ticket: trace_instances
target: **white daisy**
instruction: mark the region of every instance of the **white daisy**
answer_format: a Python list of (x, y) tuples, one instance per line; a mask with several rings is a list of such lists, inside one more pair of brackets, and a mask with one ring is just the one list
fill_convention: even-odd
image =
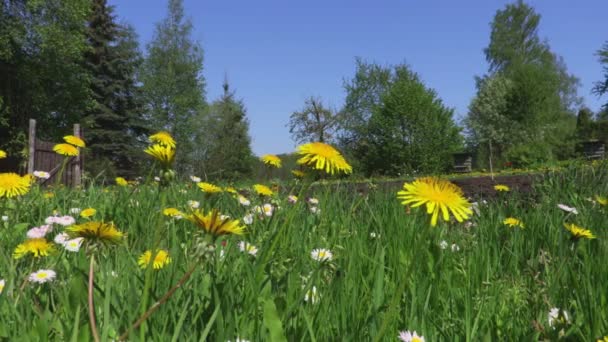
[(200, 206), (200, 202), (198, 201), (192, 200), (188, 200), (190, 201), (187, 201), (188, 206), (193, 209), (198, 209)]
[(253, 245), (247, 242), (244, 241), (240, 241), (238, 245), (239, 249), (241, 252), (245, 252), (255, 257), (256, 255), (257, 257), (258, 248)]
[(63, 245), (65, 244), (68, 239), (69, 241), (69, 236), (67, 233), (63, 233), (63, 232), (61, 233), (56, 235), (54, 239), (54, 242), (58, 244)]
[(27, 279), (31, 282), (41, 283), (40, 284), (52, 281), (56, 276), (56, 272), (52, 270), (42, 269), (30, 274), (29, 278)]
[(74, 252), (78, 252), (82, 244), (83, 240), (84, 239), (80, 237), (78, 238), (77, 238), (65, 241), (64, 246), (64, 247), (67, 251)]
[(311, 258), (316, 261), (322, 262), (327, 261), (331, 261), (333, 257), (333, 255), (331, 251), (330, 250), (321, 248), (322, 249), (314, 249), (311, 253)]
[(241, 205), (245, 206), (249, 206), (251, 203), (247, 198), (241, 195), (238, 195), (238, 200)]
[(452, 244), (451, 247), (452, 252), (456, 252), (460, 251), (460, 247), (457, 245), (456, 244)]
[(570, 320), (567, 312), (558, 308), (554, 307), (555, 308), (551, 308), (548, 314), (548, 320), (549, 326), (555, 328), (556, 324), (570, 323)]
[(253, 221), (253, 214), (249, 214), (251, 213), (247, 214), (243, 217), (243, 222), (248, 225), (251, 225)]
[(74, 224), (75, 223), (75, 219), (71, 216), (67, 215), (59, 217), (56, 217), (55, 222), (57, 224), (64, 226), (69, 226)]
[(48, 172), (44, 171), (34, 171), (33, 173), (34, 177), (42, 179), (46, 179), (50, 178), (50, 174)]
[(448, 242), (444, 240), (442, 240), (439, 244), (440, 248), (443, 250), (447, 249), (448, 245)]
[(307, 200), (309, 204), (314, 205), (318, 205), (319, 201), (318, 199), (314, 198), (308, 198), (308, 200)]
[(197, 183), (201, 182), (201, 178), (196, 176), (191, 175), (190, 178), (192, 182)]
[(295, 204), (295, 202), (296, 204), (298, 199), (297, 196), (291, 195), (289, 195), (287, 199), (289, 203)]
[(43, 237), (52, 230), (52, 225), (43, 225), (39, 227), (34, 227), (32, 228), (26, 233), (27, 237), (31, 239), (36, 238), (41, 238)]
[(262, 208), (263, 214), (268, 217), (270, 217), (273, 215), (274, 207), (270, 204), (267, 203), (262, 206)]
[(4, 279), (0, 279), (0, 294), (2, 293), (5, 286), (5, 281)]
[(425, 342), (425, 338), (423, 336), (419, 336), (416, 331), (411, 332), (409, 331), (401, 331), (398, 336), (399, 340), (403, 341), (404, 342)]
[(7, 215), (4, 215), (1, 217), (2, 221), (7, 222), (9, 218)]
[(315, 207), (310, 207), (310, 210), (312, 214), (319, 214), (321, 213), (321, 209), (317, 208), (319, 207), (313, 206)]
[(72, 208), (69, 210), (71, 214), (78, 215), (81, 211), (81, 209), (79, 208)]

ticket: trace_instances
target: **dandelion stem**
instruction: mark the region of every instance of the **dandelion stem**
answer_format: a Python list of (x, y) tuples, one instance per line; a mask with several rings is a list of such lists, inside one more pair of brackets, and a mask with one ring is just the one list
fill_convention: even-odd
[(190, 277), (196, 269), (197, 264), (193, 264), (177, 283), (170, 289), (156, 302), (135, 321), (118, 339), (118, 341), (125, 341), (132, 330), (136, 329), (149, 317), (176, 292)]
[(90, 325), (92, 334), (95, 342), (99, 342), (100, 340), (99, 334), (96, 325), (95, 319), (94, 302), (93, 298), (94, 290), (94, 255), (91, 255), (89, 272), (88, 285), (88, 295), (89, 317)]

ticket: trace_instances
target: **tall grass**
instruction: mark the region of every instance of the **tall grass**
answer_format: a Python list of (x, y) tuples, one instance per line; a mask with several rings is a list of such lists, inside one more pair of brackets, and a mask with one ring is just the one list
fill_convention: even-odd
[[(128, 187), (90, 187), (79, 190), (56, 188), (52, 199), (42, 196), (48, 189), (33, 188), (24, 198), (0, 203), (0, 213), (9, 219), (1, 224), (0, 278), (7, 281), (0, 298), (0, 338), (14, 341), (59, 340), (76, 341), (91, 340), (87, 309), (88, 259), (84, 250), (74, 254), (57, 247), (60, 252), (45, 258), (12, 259), (12, 253), (30, 227), (41, 225), (54, 210), (68, 215), (70, 208), (97, 208), (96, 219), (114, 222), (127, 236), (125, 244), (105, 250), (95, 257), (95, 316), (102, 341), (118, 338), (140, 317), (147, 272), (136, 264), (140, 254), (157, 246), (168, 250), (173, 261), (161, 270), (151, 271), (146, 308), (154, 304), (183, 277), (193, 263), (199, 265), (189, 279), (145, 321), (145, 331), (138, 327), (127, 339), (147, 341), (234, 341), (237, 337), (253, 341), (386, 341), (395, 340), (399, 330), (415, 330), (429, 341), (524, 340), (555, 339), (590, 340), (608, 334), (608, 265), (605, 261), (608, 254), (608, 209), (588, 200), (597, 194), (608, 195), (608, 172), (606, 167), (579, 166), (540, 176), (534, 194), (506, 193), (480, 206), (480, 212), (469, 224), (443, 223), (432, 229), (424, 210), (406, 210), (391, 192), (375, 190), (363, 195), (350, 190), (348, 186), (312, 187), (307, 193), (319, 199), (320, 213), (312, 214), (302, 195), (296, 205), (286, 202), (287, 192), (272, 200), (280, 207), (271, 217), (257, 216), (244, 237), (228, 236), (208, 244), (201, 258), (193, 225), (188, 221), (163, 217), (159, 234), (155, 233), (161, 213), (161, 196), (165, 196), (166, 205), (187, 211), (186, 200), (199, 200), (203, 209), (217, 208), (234, 218), (242, 218), (252, 207), (243, 207), (228, 193), (206, 196), (192, 184), (174, 184), (162, 191), (153, 184)], [(598, 239), (573, 241), (562, 225), (568, 221), (592, 230)], [(43, 267), (56, 270), (57, 280), (41, 285), (23, 282), (30, 273)], [(568, 312), (570, 321), (554, 327), (548, 325), (548, 311), (555, 306)], [(314, 248), (327, 248), (333, 252), (333, 261), (320, 263), (309, 256)], [(260, 249), (256, 257), (239, 251), (237, 244), (243, 239)], [(507, 216), (523, 220), (526, 229), (507, 228), (502, 222)], [(565, 213), (556, 207), (559, 202), (578, 208), (579, 215)], [(252, 206), (271, 202), (251, 195)], [(302, 189), (296, 184), (290, 193), (297, 194)], [(310, 298), (314, 286), (319, 297)], [(62, 229), (56, 226), (51, 238)]]

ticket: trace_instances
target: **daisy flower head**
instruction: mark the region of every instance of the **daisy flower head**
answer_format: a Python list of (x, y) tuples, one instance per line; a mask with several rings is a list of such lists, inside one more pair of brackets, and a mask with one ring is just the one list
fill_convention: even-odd
[(568, 206), (563, 204), (557, 204), (557, 207), (562, 210), (566, 212), (571, 213), (577, 215), (578, 213), (577, 209), (573, 207)]
[(65, 241), (63, 245), (66, 250), (72, 252), (77, 252), (79, 251), (83, 241), (83, 238), (74, 238), (76, 239), (72, 239)]
[(316, 261), (321, 262), (330, 261), (333, 259), (333, 255), (331, 251), (327, 249), (319, 248), (321, 249), (316, 249), (312, 250), (311, 254), (311, 258)]
[(64, 245), (70, 238), (68, 234), (64, 232), (57, 234), (54, 238), (54, 242), (61, 245)]
[(448, 242), (444, 240), (443, 240), (439, 243), (439, 247), (443, 250), (447, 249), (448, 246)]
[(79, 154), (78, 148), (70, 144), (64, 143), (59, 143), (61, 144), (57, 144), (53, 147), (53, 151), (60, 155), (72, 157), (78, 156)]
[(317, 205), (319, 204), (319, 200), (316, 198), (309, 198), (308, 197), (307, 202), (312, 205)]
[[(156, 251), (156, 253), (152, 262), (153, 269), (157, 270), (162, 268), (170, 263), (171, 261), (168, 251), (160, 249)], [(147, 250), (139, 257), (138, 262), (141, 268), (146, 268), (150, 264), (152, 257), (152, 250)]]
[(460, 247), (456, 244), (452, 244), (451, 247), (452, 252), (456, 252), (460, 251)]
[(231, 234), (238, 235), (243, 235), (245, 227), (241, 225), (239, 220), (232, 220), (228, 218), (222, 220), (220, 217), (221, 215), (218, 210), (212, 210), (206, 214), (200, 210), (196, 210), (186, 217), (190, 221), (196, 225), (199, 229), (214, 236), (227, 235)]
[(204, 182), (200, 182), (196, 184), (199, 187), (202, 192), (210, 194), (220, 193), (224, 190), (220, 187), (210, 183)]
[(176, 147), (176, 143), (173, 137), (168, 132), (164, 131), (161, 131), (154, 134), (149, 137), (150, 141), (154, 143), (174, 148)]
[(297, 203), (298, 197), (294, 195), (289, 195), (287, 199), (288, 202), (292, 204), (293, 204)]
[(274, 192), (267, 186), (260, 184), (256, 184), (252, 186), (254, 187), (253, 188), (256, 193), (261, 196), (273, 196)]
[(41, 284), (52, 281), (56, 278), (56, 272), (52, 270), (48, 269), (42, 269), (37, 271), (30, 274), (28, 278), (29, 281)]
[(77, 136), (72, 135), (68, 135), (63, 137), (63, 140), (67, 143), (77, 147), (84, 148), (86, 145), (83, 139)]
[(116, 176), (115, 181), (117, 185), (125, 187), (128, 186), (128, 182), (125, 178), (121, 177), (117, 177)]
[(41, 179), (45, 179), (45, 180), (50, 178), (50, 173), (49, 173), (45, 171), (34, 171), (33, 174), (34, 177)]
[(241, 252), (245, 252), (255, 257), (256, 255), (257, 257), (258, 248), (253, 245), (247, 242), (244, 241), (240, 241), (238, 245), (239, 249)]
[(401, 200), (403, 205), (410, 205), (415, 208), (426, 204), (427, 214), (431, 214), (431, 226), (436, 226), (438, 217), (440, 212), (444, 221), (449, 221), (451, 212), (458, 222), (462, 222), (467, 219), (472, 215), (471, 205), (464, 197), (461, 189), (456, 185), (446, 180), (433, 177), (425, 177), (418, 179), (411, 183), (405, 183), (402, 190), (397, 193), (397, 198)]
[(251, 204), (250, 200), (249, 200), (245, 197), (241, 195), (237, 195), (239, 196), (237, 197), (240, 204), (244, 206), (249, 206)]
[(197, 183), (201, 182), (201, 178), (193, 175), (192, 175), (189, 177), (192, 182)]
[(171, 168), (175, 157), (175, 151), (174, 147), (167, 145), (157, 143), (148, 147), (143, 151), (147, 154), (151, 156), (159, 162), (163, 168)]
[(310, 302), (311, 304), (315, 304), (319, 302), (320, 297), (317, 290), (316, 286), (314, 286), (306, 292), (304, 297), (304, 301), (306, 302)]
[(68, 215), (64, 215), (64, 216), (55, 217), (54, 223), (63, 226), (69, 226), (74, 224), (75, 222), (75, 221), (74, 217)]
[(273, 215), (274, 209), (273, 205), (268, 203), (264, 204), (263, 203), (262, 210), (263, 214), (268, 217), (270, 217)]
[(192, 208), (193, 209), (198, 209), (200, 206), (200, 202), (198, 201), (192, 200), (188, 200), (187, 203), (188, 207)]
[(250, 214), (246, 214), (243, 218), (243, 223), (247, 225), (251, 225), (253, 222), (253, 214), (249, 213)]
[(0, 198), (10, 198), (19, 196), (23, 196), (29, 192), (31, 183), (29, 178), (21, 176), (15, 173), (0, 173)]
[(418, 335), (416, 331), (411, 332), (409, 331), (401, 331), (398, 336), (399, 340), (405, 342), (425, 342), (425, 338), (422, 336)]
[(85, 242), (89, 244), (98, 242), (106, 246), (119, 244), (122, 240), (125, 234), (118, 230), (113, 223), (108, 223), (96, 221), (90, 221), (82, 224), (73, 225), (65, 229), (71, 239), (79, 238), (83, 238)]
[(501, 192), (506, 192), (510, 191), (510, 190), (509, 186), (501, 184), (496, 184), (498, 185), (494, 185), (495, 192), (496, 191)]
[(5, 281), (4, 279), (0, 279), (0, 295), (3, 291), (5, 286)]
[(266, 154), (259, 158), (266, 165), (277, 168), (281, 168), (282, 164), (281, 160), (278, 156), (271, 154)]
[(309, 209), (312, 214), (319, 214), (321, 213), (321, 209), (315, 206), (311, 206), (313, 207), (309, 207), (311, 208)]
[(27, 231), (26, 236), (29, 238), (27, 239), (41, 238), (45, 237), (51, 230), (52, 232), (52, 225), (43, 225), (39, 227), (34, 227)]
[(95, 215), (97, 211), (96, 209), (92, 208), (86, 208), (80, 212), (80, 217), (85, 218), (89, 218)]
[(548, 314), (548, 323), (550, 327), (555, 328), (557, 324), (558, 325), (563, 325), (568, 324), (570, 323), (570, 319), (568, 314), (567, 311), (554, 307), (555, 308), (551, 308)]
[(577, 224), (572, 224), (564, 223), (564, 227), (571, 233), (571, 238), (575, 241), (576, 241), (582, 238), (589, 239), (594, 239), (596, 238), (591, 231), (582, 227), (575, 225)]
[(53, 244), (44, 238), (31, 238), (33, 239), (28, 239), (24, 242), (18, 245), (15, 249), (13, 253), (13, 258), (16, 259), (22, 258), (28, 254), (32, 254), (35, 258), (48, 256), (50, 254), (55, 251)]
[(507, 217), (502, 223), (512, 228), (518, 227), (522, 229), (526, 227), (525, 226), (521, 220), (511, 217)]
[(302, 157), (296, 161), (300, 165), (305, 165), (317, 170), (324, 171), (329, 174), (340, 173), (348, 174), (352, 173), (352, 168), (340, 153), (340, 152), (330, 145), (320, 142), (314, 142), (301, 145), (297, 148), (297, 153)]

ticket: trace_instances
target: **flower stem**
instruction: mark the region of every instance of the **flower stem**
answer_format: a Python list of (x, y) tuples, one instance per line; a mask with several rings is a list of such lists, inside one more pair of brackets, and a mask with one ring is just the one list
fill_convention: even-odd
[(95, 342), (99, 342), (100, 338), (97, 329), (95, 318), (94, 302), (93, 298), (94, 290), (94, 255), (91, 255), (89, 272), (88, 285), (88, 295), (89, 317), (90, 325), (92, 334)]
[(128, 336), (132, 330), (136, 329), (163, 304), (187, 281), (196, 269), (197, 264), (193, 264), (177, 283), (162, 296), (160, 300), (155, 303), (136, 320), (118, 339), (118, 341), (124, 341)]

